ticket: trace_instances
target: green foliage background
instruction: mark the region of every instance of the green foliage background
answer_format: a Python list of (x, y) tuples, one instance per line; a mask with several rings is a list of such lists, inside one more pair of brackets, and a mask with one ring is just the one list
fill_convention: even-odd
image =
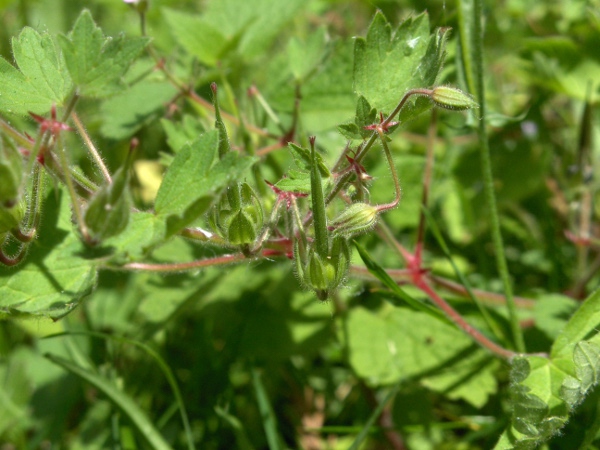
[[(208, 210), (206, 197), (221, 192), (233, 179), (253, 177), (247, 169), (256, 159), (241, 156), (209, 166), (213, 158), (194, 150), (218, 149), (211, 113), (191, 101), (179, 101), (176, 111), (167, 107), (178, 92), (143, 49), (139, 19), (134, 10), (118, 0), (70, 1), (0, 0), (0, 55), (22, 71), (0, 65), (0, 73), (13, 73), (25, 106), (29, 95), (40, 101), (32, 111), (43, 114), (66, 99), (68, 83), (58, 92), (32, 81), (26, 69), (31, 28), (15, 40), (25, 25), (52, 36), (62, 33), (55, 46), (66, 52), (68, 36), (82, 9), (88, 8), (104, 35), (138, 37), (130, 44), (141, 55), (128, 70), (111, 68), (94, 78), (82, 68), (80, 80), (91, 86), (78, 105), (78, 113), (113, 174), (124, 162), (131, 137), (142, 143), (134, 165), (132, 201), (140, 210), (152, 206), (159, 183), (151, 174), (174, 161), (155, 202), (155, 213), (136, 213), (124, 235), (107, 237), (104, 250), (86, 250), (75, 233), (66, 190), (48, 188), (39, 238), (21, 267), (0, 269), (0, 305), (9, 318), (0, 323), (0, 443), (23, 449), (48, 448), (350, 448), (362, 432), (370, 431), (362, 448), (392, 448), (394, 430), (408, 449), (492, 449), (513, 419), (513, 434), (523, 433), (520, 449), (540, 443), (554, 449), (594, 448), (599, 422), (597, 327), (599, 295), (592, 295), (569, 326), (566, 322), (598, 285), (598, 244), (584, 251), (564, 235), (581, 230), (580, 207), (584, 193), (592, 196), (591, 231), (597, 233), (597, 100), (600, 71), (600, 4), (595, 1), (511, 1), (485, 4), (485, 69), (491, 156), (506, 253), (529, 352), (551, 352), (552, 359), (528, 356), (510, 365), (493, 357), (457, 328), (400, 302), (400, 295), (357, 268), (332, 303), (322, 303), (300, 286), (288, 259), (264, 260), (166, 275), (95, 269), (107, 247), (117, 263), (138, 259)], [(403, 83), (420, 68), (403, 60), (440, 37), (430, 34), (435, 27), (450, 27), (445, 64), (436, 82), (468, 88), (459, 54), (459, 13), (455, 2), (435, 1), (220, 0), (201, 2), (151, 1), (145, 23), (154, 48), (177, 78), (188, 82), (202, 98), (210, 100), (210, 82), (217, 81), (223, 111), (246, 111), (254, 124), (276, 134), (281, 130), (264, 114), (254, 112), (246, 91), (256, 85), (285, 129), (293, 121), (295, 85), (302, 85), (298, 141), (306, 147), (308, 135), (316, 135), (327, 164), (332, 165), (353, 129), (358, 93), (366, 97), (372, 106), (390, 112), (406, 89), (431, 86), (435, 73), (421, 73), (422, 86)], [(483, 192), (474, 116), (440, 111), (438, 117), (435, 170), (429, 207), (452, 259), (473, 287), (492, 294), (503, 290), (489, 237), (490, 225)], [(432, 115), (427, 112), (399, 127), (391, 144), (404, 193), (400, 206), (383, 217), (397, 240), (409, 248), (414, 245), (420, 210), (427, 130)], [(399, 46), (378, 61), (367, 30), (378, 8), (394, 30), (403, 21), (411, 48)], [(176, 237), (153, 249), (151, 261), (178, 262), (218, 256), (224, 251)], [(374, 178), (370, 197), (375, 204), (391, 201), (393, 186), (382, 154), (373, 151), (363, 163)], [(425, 235), (426, 263), (437, 277), (456, 278), (440, 240), (430, 231)], [(373, 232), (358, 238), (373, 260), (386, 269), (403, 268), (402, 260)], [(274, 182), (296, 164), (285, 147), (264, 157), (263, 177)], [(476, 307), (454, 292), (443, 295), (474, 327), (487, 328)], [(0, 96), (0, 110), (13, 127), (35, 135), (37, 124), (24, 116), (32, 107), (8, 111)], [(72, 160), (85, 171), (94, 173), (80, 140), (66, 136)], [(504, 307), (489, 294), (490, 313), (507, 337), (510, 325)], [(69, 77), (59, 62), (47, 72), (66, 82)], [(381, 420), (366, 428), (378, 405), (385, 405)], [(425, 295), (409, 285), (403, 289), (419, 302)], [(560, 390), (565, 379), (573, 383), (570, 397)], [(506, 433), (498, 448), (512, 448)], [(231, 136), (234, 145), (244, 138), (240, 132)], [(369, 70), (354, 65), (364, 57)], [(548, 439), (570, 418), (561, 434)], [(308, 183), (291, 177), (297, 188)], [(364, 266), (357, 254), (352, 263)], [(270, 198), (265, 184), (260, 194)]]

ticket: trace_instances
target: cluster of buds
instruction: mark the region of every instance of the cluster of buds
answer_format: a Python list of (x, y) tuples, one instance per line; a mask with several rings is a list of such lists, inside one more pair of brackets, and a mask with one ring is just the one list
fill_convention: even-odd
[(301, 247), (300, 241), (296, 241), (294, 251), (294, 261), (296, 273), (299, 279), (304, 286), (314, 291), (320, 300), (327, 300), (331, 294), (337, 290), (346, 278), (348, 271), (351, 258), (351, 253), (348, 239), (339, 236), (332, 239), (332, 242), (325, 257), (317, 251), (316, 245), (312, 245), (307, 251)]
[(215, 232), (223, 238), (230, 246), (239, 246), (244, 253), (249, 253), (260, 234), (264, 224), (264, 218), (262, 205), (260, 199), (250, 185), (244, 182), (229, 187), (214, 209), (210, 217), (211, 225)]
[(315, 152), (315, 140), (311, 137), (311, 193), (314, 235), (310, 242), (301, 229), (302, 237), (294, 243), (294, 260), (296, 272), (302, 284), (315, 292), (319, 300), (326, 300), (332, 293), (336, 291), (346, 278), (351, 260), (350, 238), (360, 233), (370, 230), (376, 223), (378, 211), (377, 207), (364, 203), (355, 203), (350, 205), (335, 219), (329, 225), (326, 217), (321, 174), (316, 161)]

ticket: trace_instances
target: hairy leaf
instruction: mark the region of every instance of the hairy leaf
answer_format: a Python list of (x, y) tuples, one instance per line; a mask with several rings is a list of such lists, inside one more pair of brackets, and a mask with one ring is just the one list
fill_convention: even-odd
[(73, 310), (81, 300), (91, 292), (96, 282), (96, 270), (94, 261), (85, 259), (81, 255), (82, 246), (72, 226), (70, 205), (65, 196), (52, 192), (47, 199), (45, 208), (47, 212), (44, 217), (38, 239), (31, 245), (31, 249), (22, 265), (15, 269), (0, 266), (0, 314), (18, 314), (35, 315), (59, 318)]
[(20, 71), (15, 68), (4, 59), (0, 58), (0, 84), (2, 88), (0, 96), (0, 111), (18, 114), (26, 114), (30, 111), (40, 114), (48, 112), (53, 105), (61, 106), (72, 88), (72, 83), (63, 61), (50, 36), (45, 33), (41, 34), (29, 27), (25, 27), (18, 37), (12, 40), (12, 46), (15, 59)]
[(134, 60), (149, 42), (148, 38), (139, 37), (131, 38), (126, 38), (122, 35), (114, 39), (104, 37), (101, 29), (96, 26), (89, 11), (83, 10), (70, 33), (66, 36), (59, 36), (59, 40), (69, 72), (81, 95), (98, 98), (109, 96), (122, 88), (121, 78)]
[(413, 88), (428, 88), (434, 84), (442, 65), (445, 53), (446, 31), (440, 31), (430, 36), (428, 15), (424, 14), (406, 20), (394, 32), (382, 13), (377, 13), (370, 26), (366, 38), (357, 38), (355, 43), (354, 86), (356, 93), (365, 97), (372, 106), (381, 111), (390, 113), (406, 91)]
[(235, 152), (230, 152), (223, 158), (215, 163), (218, 141), (218, 131), (210, 131), (201, 136), (192, 143), (183, 147), (176, 155), (165, 176), (158, 192), (155, 207), (156, 213), (167, 221), (167, 236), (171, 235), (188, 225), (208, 210), (219, 193), (231, 182), (239, 178), (254, 162), (254, 158), (238, 156)]

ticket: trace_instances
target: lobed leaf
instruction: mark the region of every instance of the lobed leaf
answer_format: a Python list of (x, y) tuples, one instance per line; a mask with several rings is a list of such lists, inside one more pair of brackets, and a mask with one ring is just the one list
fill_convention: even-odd
[(381, 111), (390, 113), (406, 91), (415, 88), (425, 88), (433, 85), (442, 66), (445, 53), (446, 29), (430, 35), (428, 15), (425, 13), (405, 21), (394, 32), (381, 12), (377, 12), (370, 26), (366, 38), (357, 38), (355, 42), (354, 87), (357, 94), (365, 97), (372, 106)]
[(97, 278), (97, 273), (94, 261), (85, 259), (81, 254), (82, 246), (72, 226), (70, 205), (61, 193), (51, 192), (46, 200), (45, 207), (46, 212), (37, 240), (30, 245), (31, 249), (24, 263), (16, 269), (0, 266), (0, 314), (6, 315), (19, 314), (42, 316), (58, 319), (73, 310), (94, 288)]
[(60, 35), (59, 40), (69, 72), (81, 95), (90, 97), (99, 98), (107, 97), (122, 89), (121, 79), (131, 64), (149, 43), (149, 39), (144, 37), (126, 38), (122, 35), (113, 39), (105, 37), (100, 28), (96, 26), (89, 10), (83, 10), (70, 33), (66, 36)]
[(176, 93), (176, 89), (169, 83), (165, 82), (143, 81), (133, 86), (122, 93), (111, 98), (102, 104), (101, 111), (103, 119), (101, 131), (104, 136), (117, 140), (129, 138), (145, 125), (163, 113), (165, 107)]
[(215, 164), (218, 142), (218, 132), (214, 130), (206, 133), (190, 144), (185, 146), (178, 152), (166, 173), (156, 198), (155, 210), (158, 216), (163, 217), (167, 224), (166, 236), (170, 236), (189, 224), (207, 211), (220, 192), (232, 181), (240, 178), (244, 172), (254, 163), (255, 159), (250, 157), (242, 157), (233, 152), (228, 153)]
[(61, 106), (72, 89), (72, 81), (66, 69), (63, 58), (57, 51), (53, 41), (49, 35), (45, 33), (41, 34), (29, 27), (25, 27), (17, 38), (12, 41), (13, 54), (20, 71), (0, 57), (0, 82), (2, 89), (0, 96), (0, 111), (24, 115), (30, 111), (40, 114), (48, 112), (53, 105)]
[(575, 347), (579, 342), (592, 336), (598, 334), (598, 327), (600, 323), (600, 288), (590, 295), (573, 315), (555, 341), (552, 347), (551, 354), (553, 359), (564, 358), (571, 359)]
[(497, 391), (497, 382), (494, 376), (494, 361), (476, 347), (470, 339), (461, 331), (422, 312), (384, 304), (376, 310), (368, 310), (362, 307), (354, 308), (350, 311), (345, 321), (345, 334), (347, 338), (349, 361), (358, 376), (364, 379), (371, 385), (386, 385), (413, 379), (421, 379), (424, 385), (451, 398), (461, 398), (477, 406), (485, 404), (491, 395)]

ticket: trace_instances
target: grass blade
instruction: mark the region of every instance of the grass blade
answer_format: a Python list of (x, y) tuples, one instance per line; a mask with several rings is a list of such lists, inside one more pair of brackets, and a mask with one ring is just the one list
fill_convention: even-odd
[(137, 430), (145, 439), (152, 448), (158, 450), (170, 450), (171, 448), (138, 405), (132, 399), (103, 377), (80, 367), (65, 359), (51, 354), (45, 354), (46, 358), (82, 379), (91, 384), (106, 395), (131, 421)]
[(240, 420), (234, 416), (230, 414), (221, 407), (216, 407), (215, 410), (216, 414), (224, 420), (232, 429), (234, 433), (236, 438), (237, 448), (241, 450), (255, 450), (251, 443)]
[(258, 405), (270, 450), (282, 450), (278, 434), (276, 418), (267, 395), (263, 384), (261, 380), (259, 371), (255, 368), (252, 368), (252, 379), (257, 399)]
[(193, 441), (193, 437), (183, 398), (175, 377), (169, 366), (161, 356), (153, 349), (149, 346), (141, 342), (126, 338), (98, 332), (84, 331), (79, 332), (69, 332), (56, 334), (44, 337), (47, 338), (62, 337), (72, 335), (82, 335), (89, 336), (101, 339), (116, 341), (133, 345), (143, 350), (155, 360), (165, 376), (173, 392), (181, 417), (185, 432), (189, 450), (195, 450), (195, 446)]
[(393, 387), (383, 400), (372, 413), (359, 434), (356, 438), (349, 450), (358, 450), (361, 444), (364, 440), (368, 434), (371, 428), (377, 419), (380, 415), (386, 405), (396, 394), (400, 388), (401, 382), (399, 382)]

